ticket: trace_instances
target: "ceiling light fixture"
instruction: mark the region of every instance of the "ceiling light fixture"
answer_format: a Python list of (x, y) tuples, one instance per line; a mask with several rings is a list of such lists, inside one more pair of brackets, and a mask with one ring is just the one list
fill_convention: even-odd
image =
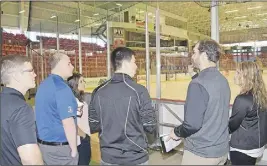
[(256, 15), (261, 15), (259, 16), (263, 15), (267, 15), (267, 13), (260, 13)]
[(261, 6), (254, 6), (256, 7), (252, 7), (246, 8), (249, 10), (254, 9), (258, 9), (263, 7)]
[(225, 11), (225, 13), (229, 13), (238, 12), (238, 10), (233, 10), (229, 11)]
[(234, 17), (234, 19), (240, 19), (248, 17), (246, 16), (242, 16), (238, 17)]
[(99, 14), (99, 13), (95, 13), (94, 16), (100, 15)]
[(79, 22), (81, 20), (78, 19), (73, 22)]
[(51, 19), (56, 17), (56, 15), (53, 15), (50, 17)]
[(19, 12), (20, 14), (25, 12), (25, 10), (22, 10)]
[(122, 4), (116, 3), (117, 6), (122, 6)]

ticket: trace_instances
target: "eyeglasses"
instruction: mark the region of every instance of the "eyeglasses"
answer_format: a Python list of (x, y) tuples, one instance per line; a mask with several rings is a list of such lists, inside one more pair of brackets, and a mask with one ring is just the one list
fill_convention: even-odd
[(9, 73), (20, 72), (24, 73), (25, 72), (34, 73), (34, 69), (30, 69), (22, 70), (20, 71), (12, 69), (14, 70), (10, 71), (6, 71)]
[(33, 73), (34, 71), (34, 69), (28, 69), (26, 70), (22, 70), (22, 72), (28, 72)]

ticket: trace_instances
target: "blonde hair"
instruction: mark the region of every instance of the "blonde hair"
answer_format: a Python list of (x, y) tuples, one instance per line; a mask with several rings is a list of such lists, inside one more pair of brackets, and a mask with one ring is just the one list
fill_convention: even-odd
[(54, 69), (58, 63), (62, 58), (64, 56), (68, 56), (66, 54), (60, 53), (55, 53), (54, 55), (50, 56), (50, 60), (49, 58), (51, 69)]
[(241, 62), (243, 63), (239, 63), (237, 67), (237, 70), (239, 70), (241, 75), (240, 75), (242, 79), (241, 80), (241, 90), (240, 94), (245, 94), (249, 92), (251, 92), (253, 96), (254, 103), (261, 109), (259, 110), (266, 110), (267, 108), (267, 94), (265, 86), (265, 84), (262, 77), (262, 73), (257, 63), (253, 62)]

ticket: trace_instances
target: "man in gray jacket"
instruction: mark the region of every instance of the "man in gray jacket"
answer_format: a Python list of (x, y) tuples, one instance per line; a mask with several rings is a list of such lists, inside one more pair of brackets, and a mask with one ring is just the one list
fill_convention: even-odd
[(218, 62), (220, 55), (220, 47), (214, 40), (204, 40), (197, 43), (193, 50), (193, 54), (192, 58), (194, 66), (200, 69), (199, 75), (190, 82), (187, 94), (186, 101), (184, 108), (185, 113), (184, 116), (184, 121), (181, 125), (177, 127), (171, 132), (170, 137), (175, 140), (180, 137), (185, 138), (184, 143), (184, 153), (182, 163), (182, 165), (220, 165), (225, 163), (229, 149), (229, 135), (228, 126), (229, 114), (230, 90), (228, 82), (224, 76), (220, 73), (216, 67), (216, 63)]
[(135, 61), (134, 52), (128, 48), (120, 47), (114, 50), (111, 55), (111, 61), (115, 72), (111, 79), (101, 85), (94, 90), (89, 108), (89, 118), (91, 133), (99, 132), (101, 155), (101, 164), (106, 165), (114, 164), (125, 165), (136, 165), (141, 164), (143, 165), (148, 164), (147, 138), (146, 137), (145, 131), (151, 133), (156, 129), (156, 117), (149, 94), (145, 87), (134, 82), (132, 78), (135, 75), (137, 67)]

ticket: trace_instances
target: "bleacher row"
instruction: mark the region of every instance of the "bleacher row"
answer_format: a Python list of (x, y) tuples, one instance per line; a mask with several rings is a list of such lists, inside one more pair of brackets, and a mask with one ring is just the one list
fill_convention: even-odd
[[(235, 56), (237, 56), (242, 59), (245, 60), (243, 59), (248, 59), (248, 55), (246, 54), (235, 55), (231, 54), (225, 54), (225, 55), (221, 57), (219, 63), (220, 61), (220, 69), (225, 70), (235, 70), (236, 68)], [(262, 52), (256, 59), (256, 61), (260, 66), (262, 68), (267, 68), (267, 54), (266, 52)]]
[[(67, 39), (61, 38), (59, 39), (59, 43), (60, 49), (62, 49), (68, 51), (74, 50), (78, 50), (79, 46), (78, 45), (78, 40), (71, 39)], [(42, 37), (43, 43), (43, 48), (46, 49), (56, 49), (57, 44), (57, 40), (56, 38), (48, 37)], [(82, 42), (81, 45), (83, 51), (91, 51), (89, 52), (96, 51), (104, 51), (105, 49), (105, 47), (102, 47), (94, 43), (86, 43)], [(37, 39), (41, 38), (39, 37), (41, 36), (37, 36)]]
[(15, 34), (3, 32), (2, 35), (4, 45), (5, 44), (14, 45), (25, 46), (27, 42), (28, 39), (27, 38), (24, 34)]
[(26, 53), (26, 48), (25, 46), (15, 45), (7, 44), (3, 44), (2, 47), (2, 55), (5, 56), (11, 54), (16, 54), (25, 55)]
[[(106, 58), (107, 57), (94, 55), (95, 56), (82, 56), (82, 72), (85, 77), (102, 77), (106, 76)], [(43, 59), (43, 61), (41, 56), (34, 52), (32, 58), (32, 63), (34, 68), (37, 75), (37, 79), (36, 77), (38, 84), (42, 79), (42, 62), (44, 67), (43, 73), (44, 71), (44, 78), (50, 74), (51, 70), (51, 69), (48, 63), (49, 63), (49, 56), (52, 55), (51, 53), (47, 52), (44, 53)], [(78, 56), (69, 55), (71, 62), (75, 68), (75, 71), (79, 71), (79, 60)]]

